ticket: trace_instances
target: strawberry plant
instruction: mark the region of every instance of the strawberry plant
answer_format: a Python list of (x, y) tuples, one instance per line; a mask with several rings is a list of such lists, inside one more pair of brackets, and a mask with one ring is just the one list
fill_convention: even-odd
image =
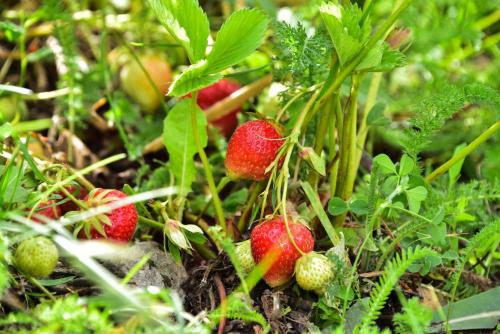
[(498, 216), (500, 185), (499, 176), (498, 9), (493, 2), (455, 0), (428, 2), (406, 0), (228, 1), (168, 0), (89, 2), (46, 0), (0, 4), (0, 332), (12, 333), (320, 333), (430, 333), (498, 330), (498, 251), (500, 232)]

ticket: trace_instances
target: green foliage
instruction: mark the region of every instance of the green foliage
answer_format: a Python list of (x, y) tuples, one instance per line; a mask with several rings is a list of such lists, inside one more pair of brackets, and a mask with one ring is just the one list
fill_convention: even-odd
[(320, 12), (321, 16), (328, 30), (341, 65), (345, 65), (358, 53), (369, 36), (371, 29), (369, 20), (363, 20), (363, 11), (355, 4), (350, 4), (346, 6), (340, 6), (333, 3), (321, 5)]
[(212, 50), (206, 59), (209, 66), (207, 73), (211, 74), (219, 72), (242, 61), (259, 47), (263, 41), (268, 23), (266, 16), (259, 10), (242, 9), (233, 13), (225, 22), (217, 34), (216, 40)]
[(180, 1), (168, 0), (150, 0), (149, 2), (157, 18), (169, 32), (186, 50), (192, 63), (200, 61), (204, 57), (208, 42), (209, 30), (209, 24), (207, 16), (199, 5), (197, 0), (184, 0)]
[[(190, 190), (192, 183), (195, 178), (196, 172), (193, 156), (197, 153), (194, 136), (192, 135), (193, 131), (198, 131), (202, 147), (206, 147), (207, 139), (206, 131), (207, 123), (205, 115), (192, 99), (184, 99), (177, 104), (170, 111), (165, 119), (164, 124), (163, 140), (168, 152), (170, 156), (170, 164), (171, 170), (176, 179), (176, 183), (179, 187), (180, 193), (184, 195)], [(193, 129), (191, 113), (193, 108), (197, 121), (198, 129)]]
[[(220, 72), (242, 61), (249, 56), (259, 47), (263, 40), (268, 23), (266, 16), (261, 11), (254, 9), (242, 9), (232, 14), (226, 21), (217, 34), (217, 38), (210, 54), (204, 60), (204, 51), (200, 54), (190, 58), (192, 65), (185, 70), (171, 85), (169, 91), (169, 95), (178, 97), (183, 96), (190, 92), (201, 89), (214, 83), (221, 79), (222, 75)], [(169, 2), (165, 1), (162, 6), (159, 1), (155, 0), (151, 2), (156, 14), (173, 35), (180, 41), (185, 36), (184, 29), (172, 29), (171, 26), (174, 25), (168, 17), (175, 17), (175, 7)], [(190, 45), (184, 43), (183, 46), (187, 48), (189, 54)], [(205, 51), (206, 45), (206, 40), (203, 48)], [(208, 32), (204, 39), (208, 39)], [(194, 0), (187, 2), (196, 2)], [(188, 32), (190, 28), (186, 28)]]
[(401, 255), (396, 255), (386, 266), (383, 275), (375, 286), (370, 294), (370, 299), (367, 314), (365, 315), (359, 328), (361, 332), (373, 325), (380, 312), (384, 306), (391, 291), (393, 290), (399, 279), (413, 262), (435, 254), (434, 251), (427, 248), (420, 248), (418, 247), (414, 249), (403, 250)]
[(453, 286), (451, 292), (452, 297), (455, 297), (456, 291), (460, 282), (460, 278), (467, 262), (473, 254), (481, 249), (486, 249), (493, 242), (498, 242), (500, 235), (500, 220), (496, 219), (498, 220), (491, 222), (482, 229), (470, 239), (468, 245), (463, 251), (459, 261), (456, 262), (455, 272), (451, 280), (453, 282)]
[[(263, 327), (263, 332), (266, 333), (270, 331), (270, 327), (265, 318), (259, 313), (250, 307), (246, 301), (244, 296), (233, 295), (227, 299), (225, 317), (231, 319), (238, 319), (242, 320), (246, 322), (253, 322), (258, 324)], [(209, 319), (211, 319), (214, 324), (217, 324), (220, 319), (222, 312), (220, 307), (208, 314)]]
[(32, 333), (36, 334), (49, 333), (70, 333), (74, 334), (95, 333), (103, 333), (112, 328), (109, 311), (104, 311), (93, 305), (84, 303), (82, 300), (75, 296), (71, 296), (57, 300), (53, 303), (48, 302), (40, 304), (34, 308), (31, 316), (24, 313), (11, 313), (5, 318), (0, 321), (0, 326), (6, 326), (10, 328), (10, 333)]
[(299, 22), (296, 27), (284, 22), (277, 22), (275, 34), (276, 46), (278, 50), (277, 61), (277, 68), (275, 72), (276, 78), (283, 80), (291, 75), (291, 80), (290, 87), (298, 86), (307, 87), (317, 83), (321, 80), (324, 80), (328, 72), (330, 57), (332, 46), (328, 37), (323, 30), (318, 30), (314, 34), (310, 35), (306, 32), (306, 28)]
[(439, 91), (421, 101), (416, 107), (414, 116), (410, 121), (412, 128), (406, 132), (407, 138), (404, 139), (403, 144), (406, 150), (410, 155), (415, 156), (428, 146), (431, 142), (435, 133), (442, 128), (445, 123), (450, 117), (461, 109), (465, 100), (463, 90), (451, 85), (446, 85), (438, 90)]
[(415, 156), (431, 144), (437, 131), (443, 128), (446, 121), (456, 113), (461, 110), (466, 102), (487, 104), (498, 109), (499, 104), (498, 92), (488, 86), (480, 84), (462, 85), (464, 86), (445, 84), (447, 83), (437, 83), (436, 86), (439, 90), (421, 100), (414, 108), (414, 116), (409, 120), (412, 128), (406, 131), (406, 138), (404, 138), (402, 143), (409, 154)]
[(403, 312), (395, 314), (393, 319), (395, 326), (395, 332), (399, 334), (414, 333), (425, 333), (432, 319), (432, 310), (421, 304), (418, 298), (411, 298), (410, 300), (404, 301), (403, 306)]

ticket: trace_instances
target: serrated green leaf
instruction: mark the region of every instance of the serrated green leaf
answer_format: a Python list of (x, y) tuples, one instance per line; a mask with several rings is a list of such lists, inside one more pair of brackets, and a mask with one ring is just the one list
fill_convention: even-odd
[(201, 89), (210, 85), (218, 81), (222, 78), (222, 75), (218, 73), (214, 74), (208, 74), (207, 71), (208, 67), (208, 63), (204, 60), (196, 64), (190, 66), (179, 76), (175, 80), (172, 84), (169, 89), (168, 95), (176, 97), (184, 96), (189, 93), (193, 91)]
[(405, 55), (401, 52), (397, 50), (391, 49), (386, 43), (381, 47), (382, 55), (379, 63), (372, 66), (364, 67), (363, 71), (368, 72), (385, 72), (390, 71), (396, 68), (405, 66), (407, 63), (407, 59)]
[(344, 28), (341, 20), (342, 16), (340, 6), (331, 3), (327, 4), (323, 4), (320, 8), (320, 14), (325, 24), (339, 58), (340, 64), (344, 65), (358, 53), (362, 46), (361, 42), (348, 34)]
[(335, 197), (331, 199), (330, 199), (328, 203), (328, 210), (332, 215), (336, 216), (344, 213), (348, 211), (348, 206), (346, 202), (340, 198), (339, 197)]
[[(189, 192), (196, 173), (195, 165), (193, 157), (197, 152), (194, 138), (193, 131), (197, 131), (200, 138), (201, 146), (205, 147), (207, 143), (207, 131), (206, 133), (207, 121), (205, 115), (201, 110), (196, 103), (193, 103), (192, 99), (185, 99), (178, 102), (176, 106), (170, 110), (164, 122), (163, 140), (169, 154), (170, 164), (171, 170), (176, 179), (176, 183), (179, 187), (181, 196), (185, 196)], [(191, 108), (195, 108), (198, 129), (194, 130), (192, 126)]]
[(390, 124), (390, 120), (385, 117), (384, 112), (386, 106), (385, 103), (379, 102), (377, 102), (371, 109), (368, 114), (367, 117), (367, 125), (372, 126), (382, 126)]
[(375, 47), (370, 50), (361, 62), (356, 68), (357, 71), (365, 71), (372, 68), (375, 68), (381, 64), (382, 59), (384, 51), (384, 47), (381, 45), (376, 45)]
[(229, 67), (242, 61), (254, 52), (261, 44), (264, 38), (264, 35), (268, 25), (268, 20), (264, 13), (256, 9), (243, 9), (233, 13), (225, 22), (218, 33), (212, 50), (207, 58), (209, 68), (207, 72), (210, 74), (217, 73)]
[(149, 0), (150, 5), (158, 19), (172, 36), (186, 49), (190, 59), (193, 63), (200, 61), (204, 56), (208, 44), (209, 28), (208, 18), (199, 5), (197, 0)]
[(396, 168), (394, 164), (389, 157), (385, 154), (379, 154), (373, 159), (373, 163), (376, 163), (381, 168), (381, 172), (384, 174), (396, 173)]
[(415, 167), (415, 163), (413, 159), (409, 156), (406, 154), (404, 154), (401, 159), (399, 169), (399, 175), (402, 176), (408, 175), (414, 168)]

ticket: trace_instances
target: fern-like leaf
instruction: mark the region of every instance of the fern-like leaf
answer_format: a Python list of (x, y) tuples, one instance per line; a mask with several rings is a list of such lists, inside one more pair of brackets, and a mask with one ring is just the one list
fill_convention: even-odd
[(451, 280), (453, 284), (451, 295), (451, 300), (454, 299), (459, 282), (461, 276), (467, 262), (475, 250), (481, 247), (485, 247), (495, 240), (497, 240), (500, 236), (500, 220), (498, 220), (489, 224), (483, 228), (472, 238), (470, 240), (467, 246), (463, 251), (459, 261), (457, 261), (456, 268), (455, 272)]
[(395, 332), (400, 334), (413, 333), (424, 333), (428, 327), (432, 319), (433, 315), (431, 309), (421, 304), (418, 298), (413, 298), (407, 301), (403, 301), (403, 313), (397, 313), (394, 317)]
[[(258, 324), (262, 326), (265, 334), (270, 330), (270, 327), (263, 315), (259, 313), (250, 307), (244, 300), (244, 298), (240, 298), (236, 295), (233, 294), (227, 301), (227, 308), (225, 312), (225, 317), (232, 319), (239, 319), (246, 322), (253, 322)], [(212, 320), (214, 324), (218, 323), (222, 312), (220, 307), (219, 307), (207, 316)]]
[(357, 329), (357, 333), (361, 333), (365, 331), (373, 325), (381, 310), (384, 306), (391, 292), (401, 277), (412, 263), (416, 261), (435, 254), (435, 252), (430, 249), (417, 247), (417, 248), (403, 251), (401, 255), (396, 255), (394, 259), (388, 264), (379, 282), (371, 292), (368, 310), (360, 325)]

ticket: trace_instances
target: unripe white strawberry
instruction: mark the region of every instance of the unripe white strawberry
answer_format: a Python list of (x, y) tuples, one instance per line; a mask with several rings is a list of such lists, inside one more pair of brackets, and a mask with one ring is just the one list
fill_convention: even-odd
[(250, 240), (246, 240), (242, 242), (241, 242), (236, 245), (236, 254), (242, 267), (246, 274), (252, 271), (255, 267), (255, 262), (253, 256), (252, 256)]
[(327, 285), (334, 277), (334, 266), (326, 256), (313, 252), (309, 252), (298, 259), (295, 265), (295, 274), (298, 285), (305, 290), (312, 290), (319, 294), (324, 293)]

